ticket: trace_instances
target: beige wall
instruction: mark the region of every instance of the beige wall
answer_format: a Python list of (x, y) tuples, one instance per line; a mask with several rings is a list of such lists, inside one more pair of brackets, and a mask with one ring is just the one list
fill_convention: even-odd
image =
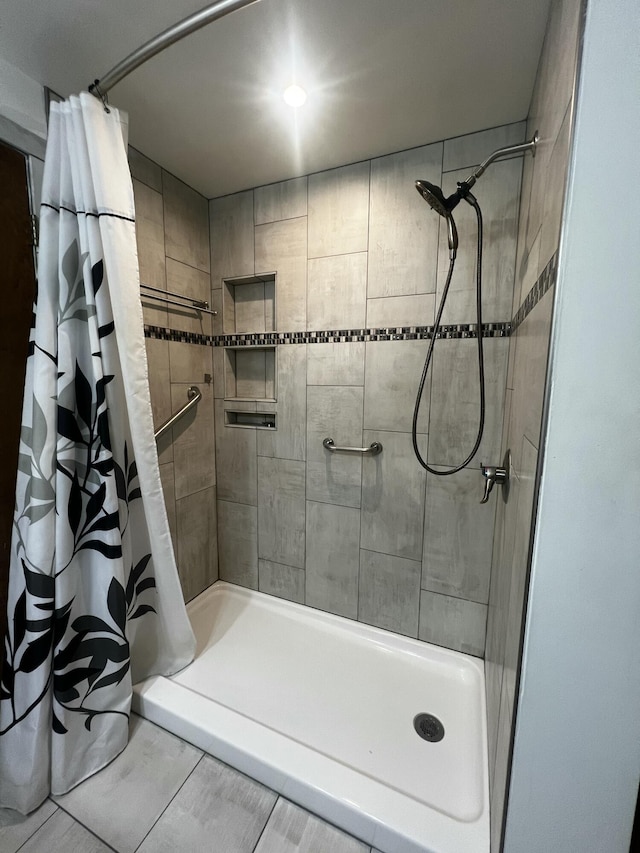
[[(212, 374), (210, 316), (143, 298), (144, 316), (152, 406), (156, 427), (187, 401), (187, 388), (196, 384), (203, 396), (194, 413), (189, 413), (161, 440), (158, 448), (161, 474), (170, 525), (183, 592), (188, 601), (217, 579), (216, 490), (212, 385), (205, 382), (205, 374)], [(208, 210), (206, 199), (136, 151), (130, 148), (130, 162), (134, 186), (140, 278), (143, 283), (208, 301), (210, 292)], [(198, 343), (149, 337), (149, 326), (161, 329), (164, 337), (176, 330), (202, 337)]]
[(486, 671), (492, 835), (492, 852), (499, 848), (515, 699), (515, 694), (532, 525), (544, 394), (554, 295), (555, 270), (569, 154), (577, 48), (581, 21), (581, 0), (553, 0), (527, 124), (528, 137), (537, 130), (541, 139), (534, 158), (526, 158), (520, 208), (513, 315), (528, 313), (510, 339), (504, 421), (501, 454), (510, 448), (513, 466), (508, 502), (499, 501), (495, 530), (487, 631)]

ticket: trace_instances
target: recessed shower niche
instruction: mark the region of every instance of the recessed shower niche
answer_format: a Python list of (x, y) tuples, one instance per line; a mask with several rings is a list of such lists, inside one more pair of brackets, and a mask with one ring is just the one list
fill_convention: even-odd
[[(275, 331), (275, 293), (276, 273), (272, 272), (242, 277), (226, 279), (223, 284), (223, 331), (225, 335), (252, 335)], [(277, 398), (276, 377), (276, 346), (269, 344), (245, 344), (238, 342), (225, 347), (225, 400), (275, 402)], [(227, 419), (227, 425), (241, 425)]]

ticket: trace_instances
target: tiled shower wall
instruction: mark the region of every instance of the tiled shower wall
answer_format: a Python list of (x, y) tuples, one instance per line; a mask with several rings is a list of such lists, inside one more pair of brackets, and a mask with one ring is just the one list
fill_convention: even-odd
[[(216, 336), (234, 331), (222, 326), (224, 279), (276, 272), (275, 327), (279, 333), (298, 333), (276, 345), (277, 431), (225, 426), (225, 409), (239, 409), (238, 402), (225, 398), (225, 353), (220, 345), (213, 348), (220, 578), (348, 617), (477, 655), (484, 655), (496, 497), (481, 507), (480, 462), (499, 464), (509, 341), (497, 330), (484, 340), (487, 377), (487, 421), (483, 441), (471, 469), (450, 477), (427, 476), (414, 457), (410, 435), (414, 400), (429, 341), (416, 338), (414, 326), (431, 326), (449, 263), (445, 228), (413, 188), (418, 177), (443, 185), (446, 194), (495, 148), (524, 140), (524, 121), (210, 201), (212, 303), (219, 313), (213, 324)], [(462, 461), (473, 445), (478, 421), (477, 341), (454, 326), (450, 338), (438, 341), (419, 421), (419, 445), (432, 466), (452, 466)], [(484, 323), (511, 320), (522, 157), (494, 164), (475, 188), (485, 217)], [(475, 217), (471, 208), (462, 203), (456, 211), (461, 248), (443, 323), (474, 324)], [(321, 444), (326, 436), (339, 445), (364, 446), (378, 440), (385, 449), (374, 457), (327, 452)], [(331, 341), (311, 343), (311, 333), (329, 332)], [(271, 331), (261, 322), (243, 332)], [(255, 402), (240, 405), (255, 410)]]
[(525, 160), (519, 225), (513, 312), (521, 321), (509, 340), (509, 362), (501, 454), (511, 448), (513, 468), (507, 502), (498, 501), (489, 602), (486, 659), (486, 677), (491, 801), (492, 851), (497, 852), (499, 848), (515, 700), (515, 693), (532, 522), (546, 372), (563, 201), (568, 166), (577, 50), (581, 27), (582, 0), (553, 0), (527, 124), (528, 137), (538, 130), (541, 139), (535, 157)]
[[(186, 402), (189, 385), (197, 385), (203, 396), (198, 405), (161, 439), (158, 448), (161, 475), (170, 527), (184, 596), (188, 601), (217, 579), (216, 494), (212, 384), (205, 381), (205, 374), (212, 375), (211, 346), (189, 342), (189, 334), (168, 336), (166, 330), (176, 330), (197, 335), (211, 335), (211, 317), (200, 312), (167, 304), (145, 297), (143, 288), (143, 310), (145, 326), (163, 330), (158, 338), (146, 337), (152, 407), (156, 428)], [(206, 199), (135, 150), (130, 148), (129, 157), (133, 179), (136, 211), (136, 227), (141, 283), (208, 301), (210, 292), (208, 204)]]

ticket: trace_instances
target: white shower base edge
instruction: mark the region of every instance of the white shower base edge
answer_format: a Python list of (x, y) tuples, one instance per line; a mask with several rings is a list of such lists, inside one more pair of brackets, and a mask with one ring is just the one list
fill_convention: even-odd
[[(133, 709), (144, 716), (385, 853), (489, 853), (489, 810), (483, 665), (478, 659), (218, 581), (187, 606), (198, 644), (194, 662), (172, 678), (155, 677), (135, 685)], [(424, 742), (415, 732), (412, 719), (423, 711), (440, 718), (446, 734), (439, 743)]]

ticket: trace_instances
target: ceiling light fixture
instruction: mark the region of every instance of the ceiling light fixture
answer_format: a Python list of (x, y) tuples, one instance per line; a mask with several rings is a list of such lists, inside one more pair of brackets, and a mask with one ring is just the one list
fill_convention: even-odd
[(307, 95), (304, 89), (294, 83), (288, 87), (283, 93), (283, 99), (288, 105), (296, 108), (302, 106), (306, 101)]

